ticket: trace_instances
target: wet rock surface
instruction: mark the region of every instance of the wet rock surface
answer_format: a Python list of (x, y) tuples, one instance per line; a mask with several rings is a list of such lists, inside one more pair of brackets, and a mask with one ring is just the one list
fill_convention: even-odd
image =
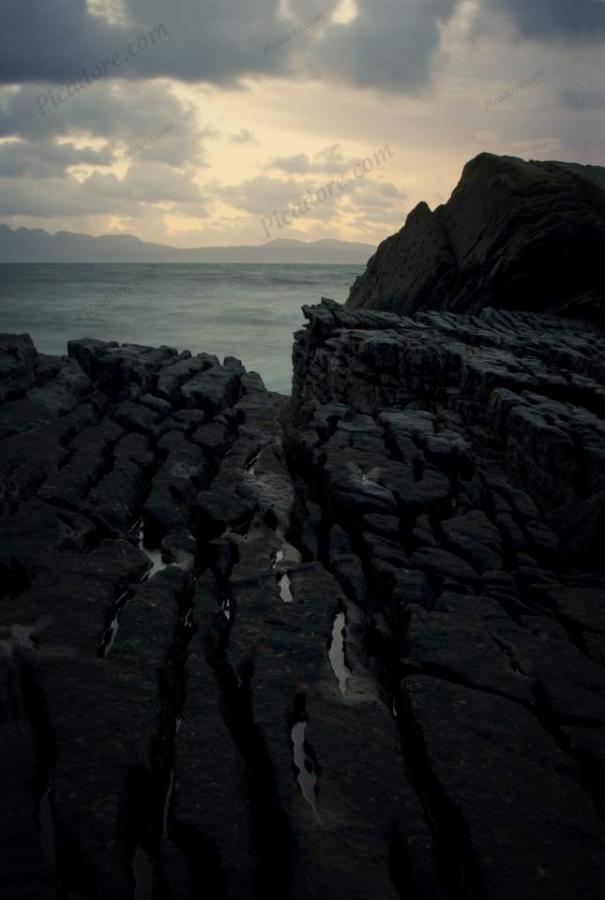
[[(293, 450), (311, 496), (323, 509), (323, 533), (331, 528), (327, 565), (338, 580), (348, 604), (362, 610), (365, 664), (394, 703), (406, 775), (426, 815), (432, 864), (446, 896), (492, 898), (597, 896), (604, 888), (604, 768), (599, 742), (603, 736), (605, 687), (603, 624), (605, 582), (602, 555), (597, 549), (605, 534), (602, 474), (605, 432), (601, 402), (604, 368), (602, 334), (592, 326), (541, 315), (488, 310), (469, 316), (431, 312), (409, 318), (324, 303), (305, 310), (309, 325), (296, 338), (293, 404), (297, 428)], [(406, 858), (406, 885), (414, 897), (435, 896), (425, 877), (413, 879), (421, 856), (412, 851)]]
[(603, 427), (605, 355), (600, 334), (585, 325), (533, 315), (486, 311), (475, 317), (432, 312), (410, 318), (325, 304), (306, 310), (309, 326), (296, 336), (293, 400), (272, 394), (236, 360), (92, 340), (72, 341), (66, 359), (40, 356), (26, 336), (1, 336), (0, 479), (0, 752), (3, 806), (0, 875), (4, 896), (264, 900), (269, 897), (321, 900), (597, 897), (605, 892), (604, 760), (605, 710), (605, 574), (601, 551), (605, 497), (605, 431)]

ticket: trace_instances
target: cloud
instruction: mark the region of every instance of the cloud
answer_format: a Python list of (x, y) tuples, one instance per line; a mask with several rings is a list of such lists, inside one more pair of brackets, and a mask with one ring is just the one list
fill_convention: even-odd
[(309, 174), (313, 173), (330, 174), (341, 174), (347, 167), (351, 168), (358, 158), (344, 159), (339, 143), (325, 148), (317, 153), (311, 158), (305, 152), (286, 157), (282, 157), (274, 159), (268, 163), (267, 168), (278, 170), (290, 174)]
[(601, 0), (482, 0), (483, 6), (481, 21), (481, 30), (488, 30), (495, 24), (490, 21), (489, 14), (496, 13), (504, 16), (513, 22), (518, 31), (525, 37), (533, 39), (596, 42), (601, 41), (605, 35), (605, 3)]
[(355, 178), (347, 171), (344, 190), (339, 188), (336, 181), (324, 181), (306, 178), (293, 180), (261, 175), (233, 185), (215, 186), (215, 193), (234, 207), (258, 218), (274, 217), (276, 221), (281, 219), (284, 210), (296, 210), (296, 216), (301, 220), (338, 223), (342, 213), (387, 222), (391, 225), (401, 219), (407, 198), (405, 193), (393, 184), (368, 177)]
[(195, 111), (190, 105), (176, 98), (164, 82), (147, 82), (131, 84), (113, 83), (109, 86), (100, 84), (91, 87), (86, 94), (76, 96), (41, 115), (36, 100), (42, 90), (41, 86), (27, 84), (17, 88), (5, 89), (0, 93), (0, 137), (17, 137), (33, 141), (49, 141), (48, 146), (52, 146), (52, 139), (84, 133), (107, 141), (113, 153), (153, 136), (173, 123), (173, 127), (148, 147), (145, 152), (147, 156), (178, 166), (190, 162), (200, 164), (204, 139), (211, 136), (213, 132), (198, 126)]
[(3, 20), (0, 32), (0, 82), (13, 83), (36, 80), (66, 81), (76, 76), (83, 65), (93, 65), (106, 56), (106, 51), (114, 45), (118, 29), (108, 26), (104, 20), (90, 15), (84, 0), (53, 0), (52, 4), (44, 0), (3, 0)]
[(440, 43), (440, 28), (455, 12), (459, 0), (383, 0), (357, 0), (357, 17), (346, 24), (335, 24), (326, 30), (313, 46), (318, 65), (323, 73), (357, 87), (371, 87), (399, 93), (416, 93), (429, 83), (431, 75), (431, 65)]
[[(102, 83), (166, 77), (188, 82), (235, 84), (244, 77), (273, 75), (336, 78), (354, 85), (415, 92), (429, 80), (431, 61), (439, 44), (440, 25), (454, 13), (458, 0), (357, 0), (357, 15), (348, 21), (332, 20), (333, 13), (342, 6), (341, 0), (291, 0), (288, 6), (291, 15), (285, 19), (276, 0), (256, 0), (252, 8), (247, 0), (123, 0), (123, 15), (111, 18), (91, 14), (85, 0), (3, 0), (3, 25), (0, 31), (0, 84), (32, 82), (65, 85), (79, 77), (83, 69), (90, 73), (94, 67), (108, 63)], [(295, 36), (270, 54), (263, 50), (293, 26), (297, 29)], [(131, 57), (129, 47), (141, 37), (146, 46)], [(154, 40), (147, 39), (160, 24), (166, 32)], [(316, 16), (322, 16), (313, 27), (305, 27)]]
[(28, 173), (18, 178), (0, 174), (0, 187), (3, 215), (8, 217), (31, 216), (40, 218), (117, 216), (138, 217), (145, 215), (149, 207), (161, 204), (170, 204), (173, 212), (199, 216), (205, 212), (199, 188), (186, 176), (165, 165), (137, 162), (133, 164), (124, 178), (120, 179), (114, 174), (95, 171), (82, 181), (69, 174), (64, 176), (52, 174), (42, 177)]
[(562, 88), (559, 92), (559, 97), (560, 101), (565, 108), (573, 110), (586, 111), (593, 111), (605, 109), (605, 90), (597, 88), (580, 86), (582, 87), (568, 87)]
[[(214, 132), (199, 126), (193, 109), (174, 95), (164, 82), (94, 85), (86, 94), (75, 97), (42, 117), (35, 108), (35, 98), (40, 86), (30, 85), (1, 90), (0, 95), (0, 178), (3, 217), (29, 216), (44, 219), (95, 217), (108, 216), (139, 220), (156, 207), (163, 206), (174, 214), (202, 217), (207, 213), (196, 180), (205, 164), (205, 143)], [(133, 150), (119, 176), (108, 168), (114, 165), (114, 157), (126, 154)], [(78, 167), (81, 174), (77, 177), (73, 167)]]
[[(126, 0), (124, 8), (128, 25), (91, 14), (84, 0), (3, 0), (3, 26), (0, 32), (0, 82), (47, 81), (58, 84), (77, 78), (84, 67), (89, 70), (118, 54), (121, 61), (117, 67), (111, 65), (107, 78), (134, 79), (157, 77), (172, 77), (185, 81), (229, 82), (246, 75), (257, 73), (279, 73), (287, 68), (288, 53), (266, 55), (261, 47), (283, 28), (277, 17), (275, 0), (255, 0), (253, 13), (245, 0)], [(163, 25), (167, 34), (132, 57), (129, 52), (129, 43)]]
[(59, 176), (66, 173), (69, 167), (80, 165), (111, 166), (112, 162), (111, 153), (107, 150), (97, 150), (87, 147), (77, 148), (72, 144), (39, 143), (24, 140), (0, 144), (0, 177), (12, 178), (26, 176), (37, 178), (45, 178)]
[(239, 144), (253, 144), (258, 143), (253, 133), (249, 129), (243, 128), (238, 132), (234, 133), (230, 135), (230, 139), (232, 143)]

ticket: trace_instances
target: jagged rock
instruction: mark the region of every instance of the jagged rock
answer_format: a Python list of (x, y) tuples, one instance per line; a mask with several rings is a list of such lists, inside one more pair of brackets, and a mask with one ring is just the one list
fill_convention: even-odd
[[(0, 747), (11, 823), (0, 858), (0, 877), (10, 896), (163, 897), (190, 900), (201, 894), (243, 900), (274, 896), (299, 900), (467, 897), (596, 897), (602, 894), (603, 829), (593, 810), (601, 808), (605, 706), (602, 532), (605, 355), (598, 330), (550, 316), (484, 310), (478, 316), (429, 311), (411, 318), (326, 304), (306, 310), (309, 327), (296, 336), (293, 403), (275, 395), (235, 360), (87, 340), (71, 343), (71, 361), (39, 356), (25, 337), (0, 339), (0, 364), (7, 373), (5, 437), (0, 439), (0, 576)], [(54, 413), (39, 419), (40, 402)]]
[[(38, 807), (42, 793), (42, 786), (35, 784), (31, 774), (36, 768), (36, 747), (31, 729), (27, 720), (26, 706), (32, 702), (31, 690), (27, 690), (26, 678), (13, 671), (10, 662), (0, 656), (0, 683), (2, 687), (0, 695), (0, 760), (1, 770), (0, 787), (2, 795), (3, 811), (0, 820), (0, 870), (2, 874), (2, 895), (11, 900), (27, 897), (39, 897), (46, 900), (56, 897), (56, 881), (53, 868), (54, 855), (47, 822), (39, 822)], [(43, 797), (41, 803), (45, 810), (49, 799)], [(38, 834), (39, 823), (42, 830)]]
[(186, 405), (190, 408), (199, 408), (205, 413), (211, 416), (218, 414), (226, 407), (233, 405), (237, 397), (240, 376), (243, 372), (242, 368), (234, 367), (228, 369), (215, 365), (194, 376), (180, 387), (180, 393)]
[(214, 365), (218, 365), (218, 358), (210, 357), (205, 354), (201, 354), (194, 358), (181, 359), (163, 368), (158, 377), (157, 390), (159, 396), (168, 401), (174, 403), (181, 399), (180, 387), (195, 375), (205, 371)]
[[(404, 684), (410, 734), (410, 752), (420, 768), (433, 813), (447, 830), (452, 867), (458, 867), (459, 888), (494, 900), (516, 896), (566, 900), (572, 894), (600, 892), (605, 888), (605, 876), (601, 863), (605, 849), (602, 826), (581, 787), (581, 772), (540, 727), (538, 720), (519, 704), (510, 700), (430, 677), (411, 677)], [(440, 801), (440, 791), (446, 799)]]
[(68, 342), (68, 355), (78, 361), (86, 373), (99, 384), (100, 389), (116, 392), (123, 388), (129, 388), (136, 386), (144, 393), (153, 392), (159, 369), (164, 365), (169, 365), (176, 360), (177, 354), (176, 350), (166, 347), (154, 348), (130, 344), (119, 345), (115, 342), (104, 342), (93, 339), (81, 339)]
[(482, 573), (492, 570), (500, 570), (503, 566), (500, 536), (497, 528), (490, 522), (482, 511), (474, 510), (463, 515), (444, 520), (442, 526), (446, 541), (446, 545), (452, 552), (460, 554), (466, 560), (478, 571)]
[(127, 401), (119, 405), (114, 412), (114, 419), (128, 431), (140, 433), (152, 439), (157, 438), (161, 429), (158, 427), (162, 417), (161, 413), (151, 409), (141, 404)]
[(132, 859), (138, 845), (150, 841), (148, 818), (153, 808), (151, 785), (157, 776), (153, 739), (163, 715), (162, 671), (173, 643), (179, 600), (184, 587), (183, 576), (178, 570), (166, 570), (140, 589), (120, 617), (120, 635), (108, 660), (44, 660), (43, 670), (47, 711), (53, 722), (58, 751), (52, 775), (56, 821), (74, 861), (71, 888), (93, 898), (131, 896), (136, 874)]
[(14, 395), (22, 395), (35, 383), (36, 377), (35, 369), (38, 363), (39, 356), (29, 335), (25, 334), (18, 335), (2, 334), (0, 338), (0, 402), (4, 403)]
[(123, 436), (124, 432), (117, 424), (109, 420), (105, 420), (100, 424), (86, 428), (75, 437), (70, 446), (72, 452), (69, 461), (56, 473), (47, 479), (38, 492), (39, 499), (72, 506), (85, 497), (102, 475), (108, 464), (107, 458), (114, 444)]
[(600, 250), (605, 239), (605, 168), (558, 162), (526, 162), (518, 158), (482, 153), (465, 166), (461, 180), (449, 201), (432, 212), (424, 202), (411, 212), (402, 231), (382, 243), (369, 263), (365, 274), (356, 279), (347, 304), (353, 309), (389, 310), (408, 315), (427, 308), (473, 313), (487, 307), (540, 311), (558, 310), (602, 318), (605, 287)]
[(430, 674), (510, 697), (529, 705), (533, 703), (532, 682), (529, 677), (523, 678), (513, 669), (510, 658), (494, 636), (495, 623), (513, 628), (506, 615), (498, 604), (485, 598), (472, 598), (448, 593), (442, 596), (435, 610), (428, 612), (416, 605), (410, 609), (410, 619), (407, 633), (408, 663)]
[[(566, 320), (556, 320), (530, 314), (484, 311), (478, 316), (456, 316), (446, 313), (423, 314), (415, 320), (400, 318), (395, 328), (392, 315), (376, 312), (368, 322), (363, 311), (349, 311), (330, 303), (306, 311), (311, 326), (299, 335), (295, 348), (294, 398), (301, 428), (314, 420), (317, 408), (349, 402), (354, 412), (373, 413), (385, 430), (385, 441), (398, 462), (376, 459), (376, 449), (368, 468), (383, 475), (366, 474), (365, 482), (377, 481), (390, 489), (411, 520), (426, 511), (446, 514), (452, 493), (451, 478), (467, 483), (473, 475), (473, 452), (477, 438), (470, 440), (468, 429), (482, 429), (482, 440), (494, 440), (506, 458), (506, 470), (496, 475), (490, 460), (485, 482), (493, 489), (498, 525), (509, 551), (529, 548), (548, 559), (559, 550), (571, 560), (594, 562), (602, 514), (603, 452), (605, 432), (601, 416), (592, 410), (598, 406), (599, 381), (605, 377), (605, 357), (593, 328)], [(365, 457), (350, 446), (326, 466), (324, 478), (342, 470), (345, 452), (349, 473)], [(581, 396), (560, 387), (568, 384), (577, 366), (592, 376)], [(367, 487), (353, 495), (342, 491), (349, 508), (365, 512)], [(385, 331), (398, 348), (396, 355), (382, 361), (375, 348), (381, 346)], [(538, 500), (551, 510), (550, 522), (535, 522)], [(336, 374), (339, 360), (349, 371), (345, 383)], [(586, 523), (586, 529), (570, 531), (570, 518)], [(439, 403), (440, 419), (430, 408)], [(409, 392), (416, 394), (410, 409)], [(367, 512), (386, 512), (378, 507)]]
[(200, 448), (186, 439), (181, 432), (168, 432), (158, 443), (158, 449), (167, 453), (166, 458), (153, 479), (150, 495), (144, 504), (144, 513), (146, 524), (155, 535), (165, 535), (168, 531), (188, 528), (192, 522), (196, 490), (208, 484), (210, 477), (204, 456)]
[(245, 524), (251, 518), (252, 510), (250, 503), (227, 489), (213, 487), (209, 490), (200, 492), (196, 497), (196, 504), (199, 526), (210, 539), (219, 535), (228, 528), (236, 530)]

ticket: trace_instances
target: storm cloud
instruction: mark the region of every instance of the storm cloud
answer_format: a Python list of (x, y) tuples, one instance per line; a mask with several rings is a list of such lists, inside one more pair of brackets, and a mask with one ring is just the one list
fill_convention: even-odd
[(601, 40), (605, 34), (605, 2), (601, 0), (483, 0), (485, 11), (503, 14), (510, 18), (523, 36), (533, 39), (567, 41), (573, 40), (593, 43)]

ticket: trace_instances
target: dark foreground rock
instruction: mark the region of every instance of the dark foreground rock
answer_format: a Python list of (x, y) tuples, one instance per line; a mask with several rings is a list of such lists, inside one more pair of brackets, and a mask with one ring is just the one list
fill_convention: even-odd
[(605, 236), (605, 168), (558, 162), (535, 162), (483, 153), (466, 165), (461, 180), (448, 202), (433, 211), (423, 202), (412, 211), (401, 231), (383, 242), (351, 290), (348, 303), (351, 308), (391, 310), (407, 315), (426, 308), (475, 313), (487, 307), (534, 311), (554, 311), (605, 320), (605, 278), (601, 259)]
[(0, 756), (2, 775), (0, 870), (3, 897), (252, 900), (396, 900), (596, 898), (605, 893), (605, 756), (605, 571), (601, 549), (605, 498), (604, 353), (600, 333), (582, 324), (533, 315), (486, 311), (475, 317), (433, 312), (409, 318), (324, 304), (306, 311), (310, 324), (296, 338), (293, 402), (270, 392), (236, 360), (88, 340), (71, 342), (67, 359), (41, 356), (26, 336), (1, 337), (0, 542)]
[[(594, 740), (605, 741), (605, 568), (601, 548), (605, 529), (603, 385), (605, 370), (602, 334), (592, 326), (546, 316), (486, 310), (476, 317), (432, 312), (408, 318), (325, 303), (305, 310), (309, 325), (296, 337), (293, 403), (297, 427), (293, 450), (313, 498), (322, 508), (327, 562), (346, 596), (347, 638), (353, 641), (354, 609), (361, 609), (364, 661), (393, 700), (407, 774), (427, 813), (440, 882), (447, 896), (492, 898), (593, 896), (604, 890), (604, 757)], [(416, 880), (416, 896), (432, 896), (424, 878)], [(349, 641), (350, 685), (358, 668)], [(410, 853), (408, 873), (415, 874), (416, 853)]]

